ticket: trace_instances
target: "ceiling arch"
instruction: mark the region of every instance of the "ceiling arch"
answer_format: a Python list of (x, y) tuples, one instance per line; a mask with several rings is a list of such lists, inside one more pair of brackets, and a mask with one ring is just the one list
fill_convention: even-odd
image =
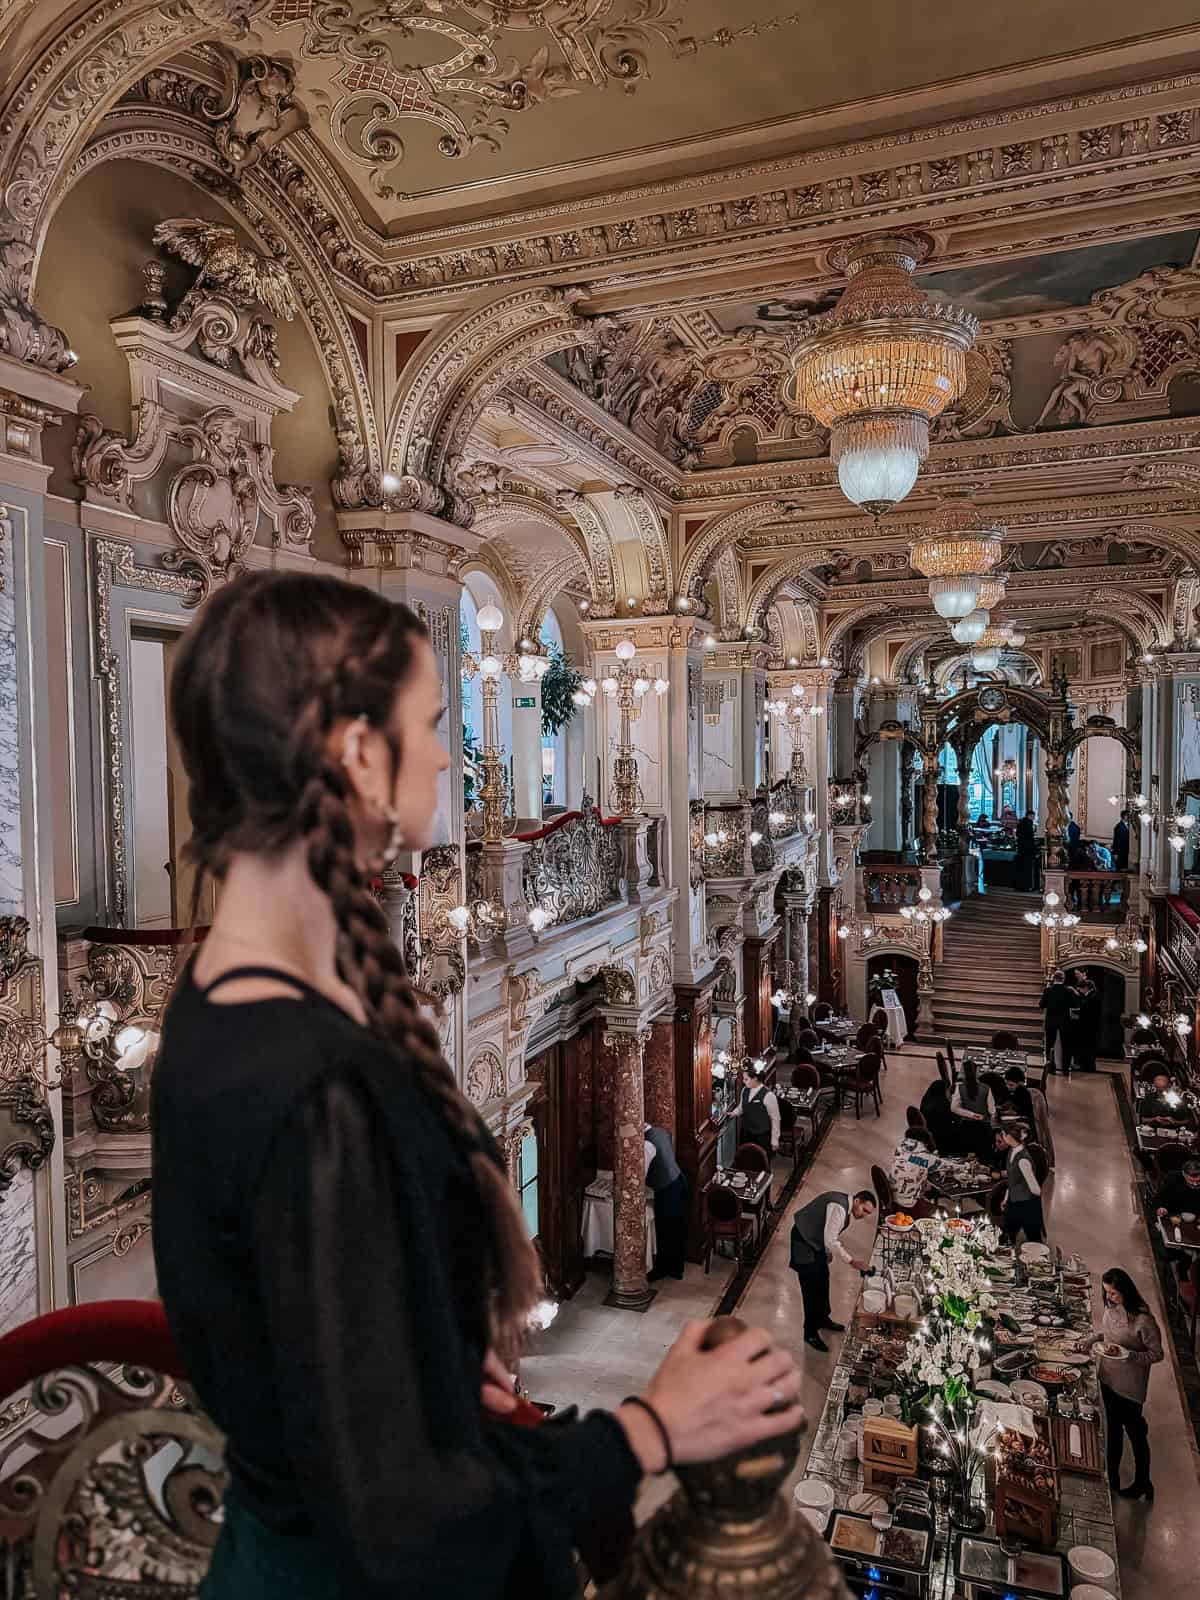
[(703, 606), (703, 592), (714, 557), (727, 545), (732, 549), (740, 535), (786, 514), (787, 506), (783, 500), (770, 500), (724, 512), (709, 521), (688, 547), (681, 562), (677, 588), (678, 595), (688, 599), (695, 605)]
[(747, 597), (745, 613), (745, 627), (747, 631), (763, 628), (765, 615), (779, 592), (790, 582), (803, 579), (803, 575), (815, 568), (829, 564), (834, 558), (834, 552), (824, 547), (813, 547), (792, 554), (775, 563), (756, 580)]
[(518, 640), (527, 637), (537, 640), (548, 607), (567, 585), (587, 573), (586, 565), (575, 553), (548, 567), (537, 577), (523, 595), (517, 615), (516, 636)]
[(300, 309), (328, 382), (339, 447), (339, 476), (346, 487), (341, 497), (335, 482), (335, 497), (346, 506), (376, 494), (381, 458), (377, 422), (367, 374), (346, 312), (336, 293), (321, 250), (292, 205), (261, 168), (242, 174), (241, 189), (229, 185), (209, 127), (198, 120), (165, 142), (156, 128), (131, 126), (129, 116), (122, 114), (119, 127), (103, 124), (56, 189), (46, 217), (47, 228), (66, 195), (93, 170), (112, 161), (142, 161), (177, 174), (228, 211), (266, 253), (286, 259)]
[(606, 324), (585, 319), (576, 310), (584, 290), (539, 286), (486, 295), (430, 336), (402, 376), (387, 420), (385, 460), (397, 483), (389, 489), (389, 501), (399, 509), (420, 510), (469, 524), (472, 508), (456, 488), (455, 480), (471, 430), (486, 406), (515, 374), (558, 350), (592, 342)]
[(1090, 592), (1088, 596), (1089, 611), (1093, 618), (1111, 622), (1120, 628), (1134, 642), (1141, 653), (1148, 653), (1156, 646), (1167, 646), (1171, 642), (1169, 624), (1157, 606), (1135, 591), (1100, 587)]

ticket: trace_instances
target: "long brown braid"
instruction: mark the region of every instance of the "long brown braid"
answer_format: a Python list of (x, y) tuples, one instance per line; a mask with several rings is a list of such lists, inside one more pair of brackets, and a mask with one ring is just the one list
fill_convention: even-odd
[(186, 635), (172, 680), (170, 710), (187, 772), (193, 834), (188, 849), (199, 873), (222, 879), (234, 852), (274, 854), (304, 837), (311, 878), (329, 897), (338, 923), (341, 976), (360, 996), (371, 1032), (395, 1045), (465, 1152), (492, 1226), (492, 1272), (487, 1294), (494, 1338), (504, 1352), (513, 1351), (541, 1289), (541, 1269), (515, 1192), (498, 1161), (476, 1110), (457, 1088), (431, 1021), (419, 1010), (417, 996), (356, 853), (346, 774), (328, 755), (329, 737), (339, 719), (363, 717), (394, 743), (390, 728), (397, 691), (411, 668), (415, 645), (427, 632), (413, 612), (366, 589), (330, 578), (262, 572), (235, 580), (214, 594)]

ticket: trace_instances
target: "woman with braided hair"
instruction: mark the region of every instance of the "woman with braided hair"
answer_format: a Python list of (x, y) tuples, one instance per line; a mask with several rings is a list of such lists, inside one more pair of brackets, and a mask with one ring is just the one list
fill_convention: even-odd
[(172, 719), (188, 773), (194, 863), (220, 888), (212, 929), (181, 976), (167, 1014), (154, 1088), (155, 1255), (164, 1307), (199, 1399), (226, 1433), (230, 1487), (204, 1600), (362, 1600), (574, 1595), (573, 1549), (591, 1524), (627, 1517), (641, 1476), (675, 1463), (711, 1459), (799, 1425), (799, 1380), (792, 1358), (755, 1329), (715, 1351), (701, 1351), (703, 1325), (688, 1325), (646, 1388), (614, 1411), (523, 1429), (504, 1419), (516, 1405), (507, 1368), (542, 1290), (538, 1262), (496, 1150), (476, 1111), (458, 1090), (368, 885), (393, 849), (427, 847), (447, 756), (437, 736), (444, 709), (434, 653), (416, 616), (363, 587), (301, 574), (259, 574), (231, 581), (208, 601), (184, 640), (171, 688)]

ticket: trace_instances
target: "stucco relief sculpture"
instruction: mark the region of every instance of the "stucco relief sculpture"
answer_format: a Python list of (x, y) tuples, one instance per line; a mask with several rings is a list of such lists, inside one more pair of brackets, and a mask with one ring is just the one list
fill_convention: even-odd
[(181, 329), (204, 300), (216, 295), (228, 299), (239, 310), (252, 311), (260, 305), (288, 322), (296, 317), (297, 305), (285, 263), (273, 261), (241, 243), (233, 227), (194, 218), (174, 218), (160, 223), (154, 230), (154, 242), (197, 270), (196, 278), (171, 319), (172, 329)]
[(1200, 372), (1200, 268), (1154, 266), (1125, 284), (1100, 291), (1092, 297), (1092, 306), (1105, 317), (1102, 326), (1070, 333), (1054, 356), (1058, 378), (1035, 426), (1092, 424), (1166, 415), (1170, 411), (1169, 388), (1175, 378)]

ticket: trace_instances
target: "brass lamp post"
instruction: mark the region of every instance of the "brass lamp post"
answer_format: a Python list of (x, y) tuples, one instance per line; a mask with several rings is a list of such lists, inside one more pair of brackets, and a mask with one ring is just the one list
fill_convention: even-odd
[(483, 843), (501, 843), (505, 835), (508, 789), (504, 769), (505, 752), (500, 742), (499, 723), (500, 677), (505, 674), (518, 676), (522, 682), (532, 683), (540, 680), (549, 668), (549, 660), (544, 656), (510, 652), (501, 657), (497, 650), (496, 636), (505, 622), (500, 607), (488, 603), (480, 609), (477, 617), (481, 638), (481, 653), (464, 652), (461, 675), (469, 680), (478, 675), (482, 677), (483, 741), (478, 761), (484, 777), (479, 790), (483, 816)]
[(631, 715), (636, 705), (651, 691), (661, 697), (666, 694), (669, 686), (662, 677), (653, 678), (642, 668), (635, 669), (631, 664), (637, 649), (632, 640), (624, 639), (615, 646), (618, 667), (602, 679), (600, 686), (608, 698), (616, 701), (620, 716), (618, 744), (613, 766), (613, 794), (617, 813), (623, 817), (637, 816), (643, 811), (644, 799), (638, 776), (637, 756), (631, 741)]

